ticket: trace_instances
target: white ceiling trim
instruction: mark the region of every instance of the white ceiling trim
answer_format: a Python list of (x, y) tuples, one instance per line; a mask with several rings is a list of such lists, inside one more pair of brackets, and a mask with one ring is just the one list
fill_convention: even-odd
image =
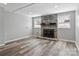
[(23, 9), (31, 6), (35, 4), (36, 3), (31, 3), (29, 4), (24, 6), (16, 9), (11, 12), (16, 12)]

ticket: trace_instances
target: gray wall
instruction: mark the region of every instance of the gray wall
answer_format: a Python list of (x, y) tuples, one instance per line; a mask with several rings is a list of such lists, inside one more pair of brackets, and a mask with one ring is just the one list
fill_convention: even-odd
[(20, 38), (23, 37), (30, 36), (32, 33), (32, 21), (31, 17), (21, 15), (14, 13), (5, 11), (5, 19), (4, 17), (5, 22), (4, 20), (5, 26), (5, 42), (10, 41), (14, 39)]
[(79, 50), (79, 4), (78, 7), (76, 11), (76, 23), (75, 21), (76, 25), (76, 32), (75, 30), (76, 34), (76, 44)]
[(3, 44), (4, 40), (4, 29), (3, 18), (3, 14), (4, 10), (1, 6), (0, 9), (0, 44)]
[[(64, 15), (70, 14), (71, 16), (70, 24), (70, 28), (58, 28), (58, 39), (68, 40), (73, 41), (75, 41), (75, 11), (72, 11), (68, 12), (60, 13), (57, 15), (62, 17)], [(59, 18), (58, 20), (60, 20)]]
[(0, 7), (0, 45), (4, 44), (6, 42), (12, 41), (18, 38), (27, 37), (32, 35), (32, 21), (31, 17), (26, 16), (17, 14), (15, 13), (6, 11), (4, 8)]

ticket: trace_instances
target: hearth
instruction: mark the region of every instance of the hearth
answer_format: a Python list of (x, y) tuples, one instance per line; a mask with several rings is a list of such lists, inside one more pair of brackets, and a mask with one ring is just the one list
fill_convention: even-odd
[(55, 38), (55, 30), (53, 29), (43, 29), (43, 37), (54, 38)]

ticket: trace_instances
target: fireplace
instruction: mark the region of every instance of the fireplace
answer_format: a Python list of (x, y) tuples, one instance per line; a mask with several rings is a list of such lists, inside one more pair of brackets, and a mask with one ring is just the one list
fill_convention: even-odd
[(43, 29), (43, 37), (54, 38), (55, 38), (55, 34), (54, 30), (56, 29)]

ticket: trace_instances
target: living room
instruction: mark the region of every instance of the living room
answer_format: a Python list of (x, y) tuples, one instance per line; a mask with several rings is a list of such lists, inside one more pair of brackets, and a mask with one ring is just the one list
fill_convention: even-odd
[(78, 34), (79, 26), (79, 4), (77, 3), (11, 3), (3, 4), (5, 3), (0, 3), (0, 55), (3, 56), (60, 56), (64, 55), (69, 56), (75, 56), (73, 55), (78, 56), (79, 54), (79, 52), (76, 51), (79, 51), (79, 41), (78, 37), (79, 38)]

